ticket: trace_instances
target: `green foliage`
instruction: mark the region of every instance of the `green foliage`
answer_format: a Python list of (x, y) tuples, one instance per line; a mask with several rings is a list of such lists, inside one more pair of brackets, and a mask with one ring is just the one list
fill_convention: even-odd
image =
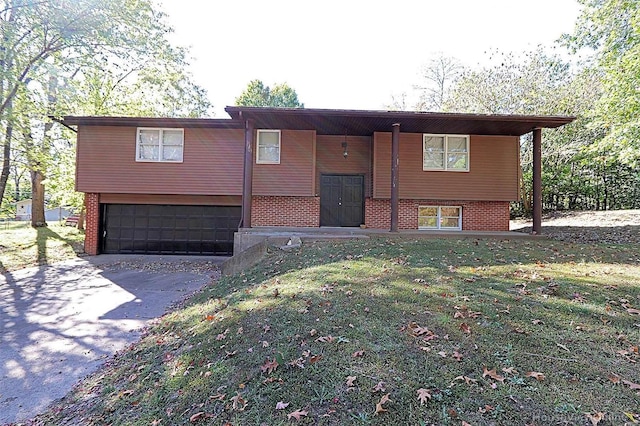
[(603, 95), (590, 115), (596, 124), (606, 129), (606, 136), (597, 144), (599, 150), (617, 158), (620, 162), (637, 169), (640, 163), (640, 77), (640, 2), (633, 0), (579, 0), (583, 7), (582, 13), (577, 22), (574, 34), (564, 36), (565, 43), (576, 51), (581, 48), (590, 48), (595, 50), (596, 54), (595, 64), (602, 71)]
[(236, 100), (236, 105), (243, 106), (268, 107), (300, 108), (304, 108), (304, 104), (299, 102), (296, 91), (285, 83), (277, 84), (272, 88), (265, 86), (261, 80), (254, 80), (249, 83), (247, 87)]
[[(75, 0), (71, 2), (48, 0), (34, 2), (22, 0), (2, 0), (0, 4), (0, 22), (4, 36), (0, 43), (0, 120), (2, 145), (9, 148), (11, 161), (4, 168), (6, 176), (10, 166), (12, 176), (27, 168), (33, 179), (34, 208), (40, 206), (44, 199), (44, 188), (39, 180), (51, 191), (51, 199), (64, 204), (81, 205), (80, 195), (72, 193), (74, 170), (74, 135), (49, 121), (48, 116), (77, 115), (176, 116), (200, 117), (208, 115), (211, 106), (203, 89), (195, 84), (185, 69), (188, 65), (186, 50), (170, 45), (166, 36), (171, 30), (153, 0)], [(7, 182), (1, 181), (0, 196), (3, 201)]]

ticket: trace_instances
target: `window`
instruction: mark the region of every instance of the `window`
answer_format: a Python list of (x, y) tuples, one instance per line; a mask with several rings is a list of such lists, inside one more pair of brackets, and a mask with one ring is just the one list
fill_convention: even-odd
[(257, 150), (256, 163), (261, 164), (280, 164), (280, 148), (281, 134), (280, 130), (257, 130)]
[(423, 134), (423, 170), (428, 171), (438, 170), (449, 171), (469, 171), (469, 136), (463, 135), (445, 135)]
[(136, 157), (136, 161), (145, 162), (183, 162), (184, 133), (183, 129), (138, 128), (137, 134)]
[(418, 229), (460, 230), (462, 229), (462, 208), (459, 206), (418, 206)]

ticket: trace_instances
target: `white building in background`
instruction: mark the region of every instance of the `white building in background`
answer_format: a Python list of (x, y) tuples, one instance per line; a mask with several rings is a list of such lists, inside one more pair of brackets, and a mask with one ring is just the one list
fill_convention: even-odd
[[(26, 199), (16, 203), (16, 220), (21, 221), (26, 221), (31, 220), (32, 214), (32, 199)], [(61, 207), (55, 207), (53, 208), (46, 208), (45, 213), (45, 220), (48, 222), (61, 221), (73, 213), (67, 208)]]

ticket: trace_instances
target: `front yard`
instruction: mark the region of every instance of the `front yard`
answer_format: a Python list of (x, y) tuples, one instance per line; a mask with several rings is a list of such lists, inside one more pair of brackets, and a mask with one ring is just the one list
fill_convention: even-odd
[(548, 240), (505, 241), (487, 240), (396, 240), (374, 239), (367, 241), (310, 244), (286, 253), (276, 249), (260, 266), (209, 285), (182, 308), (157, 320), (139, 343), (109, 360), (104, 368), (80, 383), (74, 391), (35, 420), (35, 424), (244, 425), (313, 424), (324, 425), (360, 424), (455, 425), (617, 425), (640, 422), (640, 246), (636, 244), (582, 243)]
[(49, 264), (75, 257), (83, 252), (84, 233), (75, 228), (57, 223), (52, 223), (47, 227), (35, 229), (31, 227), (29, 222), (0, 222), (0, 273), (17, 270), (26, 267)]

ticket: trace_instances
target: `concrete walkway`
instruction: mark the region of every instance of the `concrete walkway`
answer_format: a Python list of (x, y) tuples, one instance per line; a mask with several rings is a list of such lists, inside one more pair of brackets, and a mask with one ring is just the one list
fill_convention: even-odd
[(79, 379), (92, 372), (111, 355), (139, 338), (141, 328), (151, 319), (162, 315), (170, 305), (183, 299), (217, 276), (217, 265), (226, 258), (155, 256), (127, 256), (101, 255), (38, 268), (31, 268), (0, 275), (0, 424), (25, 421), (42, 411), (54, 400), (64, 396)]

